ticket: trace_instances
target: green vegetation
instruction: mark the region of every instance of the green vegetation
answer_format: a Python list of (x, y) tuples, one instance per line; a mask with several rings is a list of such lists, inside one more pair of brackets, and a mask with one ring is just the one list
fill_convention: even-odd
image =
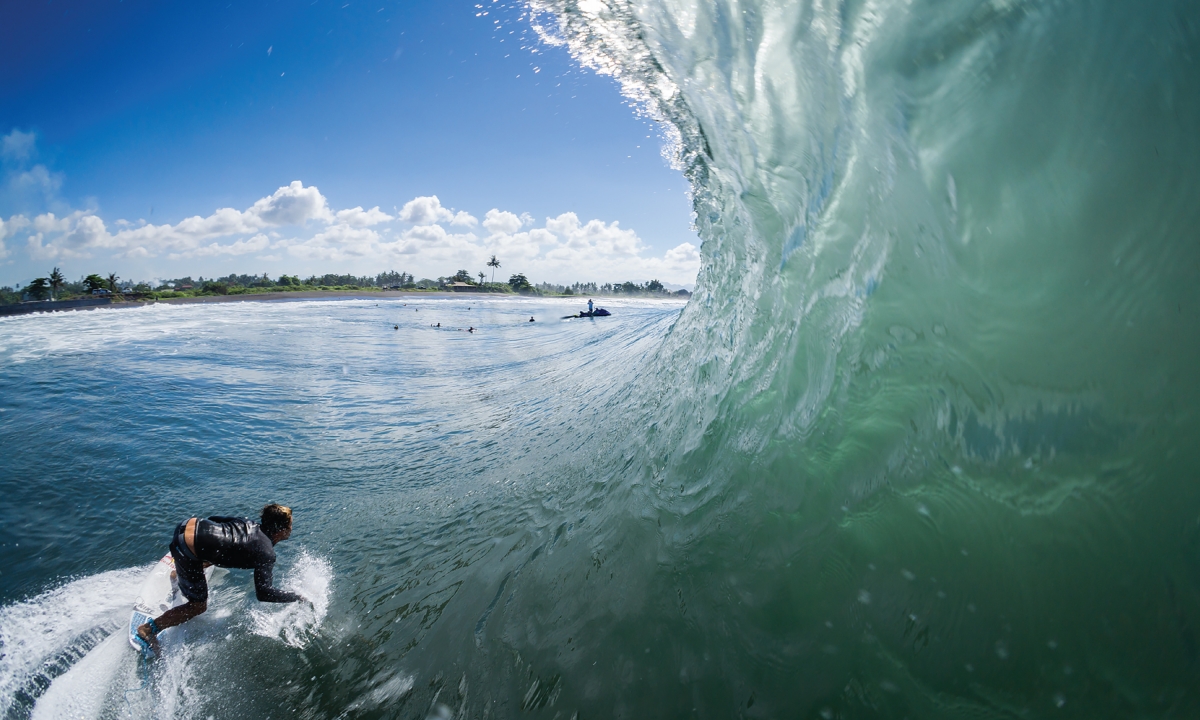
[(508, 283), (514, 292), (525, 293), (536, 292), (524, 274), (515, 274), (510, 277)]
[[(472, 292), (513, 293), (543, 296), (610, 295), (662, 296), (687, 295), (686, 291), (670, 292), (656, 279), (642, 285), (632, 282), (600, 284), (579, 282), (569, 286), (546, 283), (533, 284), (524, 273), (513, 273), (506, 282), (485, 282), (486, 272), (481, 270), (474, 274), (463, 268), (449, 276), (416, 280), (412, 273), (389, 271), (372, 276), (328, 274), (302, 279), (298, 276), (285, 274), (273, 279), (267, 275), (246, 275), (232, 274), (219, 278), (185, 277), (159, 281), (155, 284), (124, 282), (113, 272), (105, 276), (93, 272), (74, 282), (68, 282), (57, 266), (45, 277), (35, 278), (24, 287), (0, 287), (0, 305), (37, 300), (66, 300), (103, 295), (118, 300), (161, 299), (305, 291), (374, 292), (389, 290), (432, 291), (447, 290), (454, 283), (467, 284)], [(493, 273), (502, 265), (494, 254), (486, 264)]]

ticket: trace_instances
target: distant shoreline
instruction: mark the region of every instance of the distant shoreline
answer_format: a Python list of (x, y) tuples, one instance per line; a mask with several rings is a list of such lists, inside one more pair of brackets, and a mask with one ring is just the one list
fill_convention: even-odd
[[(0, 305), (0, 317), (40, 313), (85, 310), (133, 308), (157, 304), (181, 304), (247, 302), (269, 302), (311, 299), (360, 299), (399, 298), (403, 297), (464, 298), (487, 296), (519, 298), (524, 296), (519, 294), (470, 292), (402, 290), (352, 291), (291, 291), (229, 295), (211, 295), (192, 297), (118, 301), (114, 301), (110, 298), (87, 298), (57, 301), (43, 301), (10, 305)], [(589, 295), (553, 296), (557, 299), (566, 300), (603, 297), (610, 298), (615, 296)]]

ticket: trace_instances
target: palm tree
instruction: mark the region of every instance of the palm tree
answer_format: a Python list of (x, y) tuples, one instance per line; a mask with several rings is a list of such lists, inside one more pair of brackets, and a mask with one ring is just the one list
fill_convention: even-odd
[(486, 263), (488, 267), (492, 267), (492, 279), (494, 283), (494, 275), (495, 269), (501, 267), (501, 263), (497, 259), (495, 255), (492, 255), (490, 260)]
[(105, 286), (105, 280), (100, 275), (92, 273), (84, 278), (83, 283), (88, 291), (92, 292), (103, 289)]
[(480, 285), (483, 285), (486, 276), (484, 272), (480, 271), (478, 274), (480, 281)]
[(110, 273), (108, 276), (107, 281), (109, 288), (111, 292), (115, 293), (117, 289), (117, 284), (119, 277), (114, 273)]
[(63, 286), (65, 279), (57, 265), (52, 271), (48, 278), (51, 288), (51, 298), (52, 300), (56, 299), (55, 294), (56, 291)]

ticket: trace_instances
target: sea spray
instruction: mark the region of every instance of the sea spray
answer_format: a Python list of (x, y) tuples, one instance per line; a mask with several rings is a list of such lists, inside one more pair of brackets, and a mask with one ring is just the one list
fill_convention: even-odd
[(324, 559), (302, 552), (287, 577), (282, 579), (281, 585), (285, 590), (299, 594), (312, 603), (311, 608), (306, 602), (262, 606), (251, 610), (250, 614), (253, 630), (258, 635), (279, 640), (292, 647), (302, 647), (318, 634), (329, 607), (329, 596), (333, 575), (330, 564)]

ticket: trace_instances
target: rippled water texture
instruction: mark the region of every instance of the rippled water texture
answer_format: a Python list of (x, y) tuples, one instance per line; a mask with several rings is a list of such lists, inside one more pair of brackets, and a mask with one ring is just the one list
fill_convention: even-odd
[[(190, 675), (164, 671), (154, 691), (182, 698), (167, 714), (261, 715), (283, 706), (305, 717), (426, 717), (1180, 718), (1200, 716), (1199, 284), (1200, 7), (1193, 2), (1130, 3), (1025, 1), (719, 2), (536, 0), (533, 21), (583, 63), (618, 77), (632, 100), (665, 123), (672, 157), (691, 179), (704, 259), (698, 292), (685, 308), (627, 308), (610, 324), (513, 325), (484, 337), (429, 335), (417, 357), (404, 351), (417, 329), (379, 333), (390, 309), (166, 309), (107, 338), (79, 319), (41, 318), (3, 325), (4, 349), (4, 465), (4, 632), (37, 615), (16, 600), (58, 608), (51, 587), (73, 573), (88, 583), (146, 561), (167, 524), (146, 521), (268, 494), (293, 496), (308, 528), (292, 542), (328, 567), (330, 603), (323, 619), (272, 624), (294, 641), (272, 640), (214, 616), (187, 650), (212, 657)], [(246, 607), (242, 586), (225, 584), (228, 607)]]
[[(560, 320), (580, 304), (513, 299), (429, 299), (264, 303), (150, 307), (0, 319), (0, 494), (0, 708), (4, 717), (55, 716), (266, 717), (281, 707), (299, 717), (423, 715), (434, 697), (420, 690), (444, 684), (454, 657), (421, 642), (438, 621), (469, 647), (487, 634), (483, 610), (496, 592), (505, 555), (541, 537), (546, 504), (554, 501), (543, 474), (547, 461), (607, 441), (595, 425), (614, 396), (628, 387), (678, 314), (682, 302), (605, 302), (615, 316), (601, 320)], [(278, 580), (317, 600), (317, 618), (292, 606), (258, 605), (248, 572), (234, 571), (216, 585), (208, 614), (184, 627), (143, 691), (134, 654), (121, 631), (147, 566), (164, 552), (173, 525), (190, 514), (253, 513), (273, 499), (294, 506), (297, 532), (280, 549)], [(479, 608), (469, 621), (441, 615), (465, 583)]]

